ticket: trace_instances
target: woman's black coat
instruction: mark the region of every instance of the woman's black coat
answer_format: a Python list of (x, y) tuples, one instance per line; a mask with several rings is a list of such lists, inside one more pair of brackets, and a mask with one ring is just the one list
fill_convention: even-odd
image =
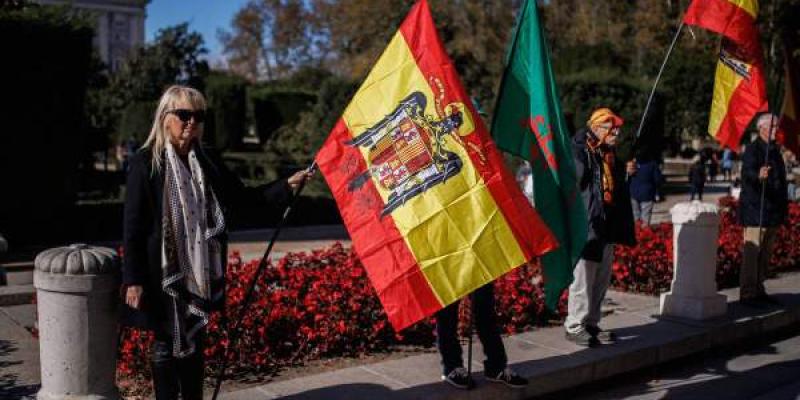
[[(165, 313), (168, 309), (166, 305), (167, 297), (161, 287), (162, 270), (161, 265), (162, 247), (162, 214), (164, 175), (161, 171), (154, 172), (152, 165), (152, 153), (148, 150), (140, 150), (131, 157), (126, 187), (126, 198), (124, 208), (124, 224), (123, 289), (133, 285), (139, 285), (143, 287), (142, 301), (139, 312), (129, 309), (124, 312), (123, 323), (153, 329), (163, 328), (162, 323), (167, 320)], [(285, 179), (263, 186), (250, 188), (244, 186), (240, 179), (224, 166), (220, 158), (207, 151), (198, 151), (198, 158), (207, 181), (216, 195), (225, 217), (226, 225), (230, 224), (234, 211), (250, 209), (254, 206), (284, 206), (290, 199), (292, 195), (290, 187)], [(227, 235), (223, 235), (222, 239), (224, 259), (223, 263), (227, 260)], [(162, 157), (162, 170), (165, 161)]]
[[(740, 209), (739, 214), (742, 225), (752, 227), (759, 226), (760, 219), (762, 182), (758, 177), (760, 168), (764, 166), (767, 150), (767, 144), (759, 137), (752, 144), (748, 145), (742, 157), (742, 190), (740, 194)], [(772, 143), (769, 150), (769, 165), (771, 169), (765, 187), (762, 226), (767, 227), (779, 226), (785, 222), (788, 210), (788, 194), (786, 172), (785, 166), (778, 145)]]

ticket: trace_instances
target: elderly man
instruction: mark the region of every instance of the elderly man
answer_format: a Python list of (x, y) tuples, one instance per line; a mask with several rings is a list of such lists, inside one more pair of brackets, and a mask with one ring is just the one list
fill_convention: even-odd
[(740, 273), (740, 299), (742, 303), (757, 306), (776, 302), (766, 295), (763, 283), (767, 272), (771, 250), (778, 227), (785, 222), (788, 205), (786, 172), (779, 145), (773, 140), (779, 118), (772, 114), (763, 114), (757, 119), (758, 138), (747, 147), (742, 157), (742, 189), (740, 197), (740, 217), (744, 230), (744, 242), (743, 261)]
[(630, 197), (625, 180), (626, 173), (633, 176), (637, 171), (634, 161), (624, 164), (617, 159), (615, 150), (618, 132), (623, 120), (607, 108), (598, 108), (592, 113), (586, 128), (576, 133), (573, 139), (573, 150), (576, 168), (576, 175), (584, 204), (587, 210), (588, 222), (587, 242), (573, 273), (574, 281), (569, 288), (568, 313), (564, 326), (566, 339), (582, 346), (590, 346), (600, 343), (612, 343), (615, 339), (613, 332), (603, 330), (598, 326), (601, 316), (601, 305), (610, 281), (614, 250), (614, 244), (635, 245), (634, 224)]

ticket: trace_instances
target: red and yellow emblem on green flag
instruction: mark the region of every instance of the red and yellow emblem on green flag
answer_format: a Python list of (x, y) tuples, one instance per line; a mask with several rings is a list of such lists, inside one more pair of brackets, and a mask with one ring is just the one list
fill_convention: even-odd
[(758, 10), (757, 0), (694, 0), (690, 6), (684, 18), (685, 23), (702, 27), (721, 34), (723, 38), (716, 73), (708, 131), (713, 136), (722, 144), (737, 152), (741, 137), (754, 116), (759, 112), (767, 111), (766, 85), (763, 70), (763, 56), (755, 23)]
[(531, 207), (507, 170), (484, 125), (474, 109), (438, 36), (426, 1), (422, 0), (415, 5), (346, 109), (315, 159), (336, 200), (356, 252), (360, 258), (394, 328), (401, 330), (556, 246), (555, 239)]
[(560, 245), (558, 249), (542, 256), (546, 303), (551, 309), (555, 308), (563, 291), (572, 281), (574, 267), (585, 245), (588, 226), (586, 212), (578, 190), (570, 137), (561, 109), (557, 86), (550, 62), (549, 51), (543, 29), (539, 19), (535, 0), (527, 0), (523, 5), (509, 54), (499, 94), (492, 127), (492, 134), (499, 148), (530, 161), (533, 175), (535, 207), (558, 240)]

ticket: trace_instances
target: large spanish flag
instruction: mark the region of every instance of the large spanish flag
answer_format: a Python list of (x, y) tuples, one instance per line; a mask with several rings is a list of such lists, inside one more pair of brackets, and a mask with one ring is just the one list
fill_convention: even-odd
[(754, 116), (759, 112), (768, 110), (765, 80), (763, 70), (763, 55), (755, 22), (758, 11), (758, 0), (693, 0), (684, 17), (684, 23), (698, 26), (718, 33), (723, 36), (716, 72), (714, 90), (708, 128), (708, 132), (722, 144), (737, 152), (741, 137)]
[(414, 6), (331, 132), (316, 160), (336, 200), (356, 252), (360, 258), (394, 328), (400, 330), (431, 314), (537, 256), (556, 247), (556, 241), (518, 188), (467, 95), (438, 36), (426, 0), (421, 0)]

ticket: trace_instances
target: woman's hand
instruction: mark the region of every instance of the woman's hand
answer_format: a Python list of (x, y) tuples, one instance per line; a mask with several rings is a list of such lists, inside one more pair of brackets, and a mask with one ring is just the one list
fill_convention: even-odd
[(126, 304), (130, 307), (138, 310), (140, 306), (143, 291), (143, 287), (138, 285), (133, 285), (127, 287), (125, 299)]
[(299, 171), (289, 177), (287, 181), (290, 186), (292, 190), (296, 190), (300, 185), (304, 181), (312, 177), (314, 173), (314, 169), (306, 169)]

